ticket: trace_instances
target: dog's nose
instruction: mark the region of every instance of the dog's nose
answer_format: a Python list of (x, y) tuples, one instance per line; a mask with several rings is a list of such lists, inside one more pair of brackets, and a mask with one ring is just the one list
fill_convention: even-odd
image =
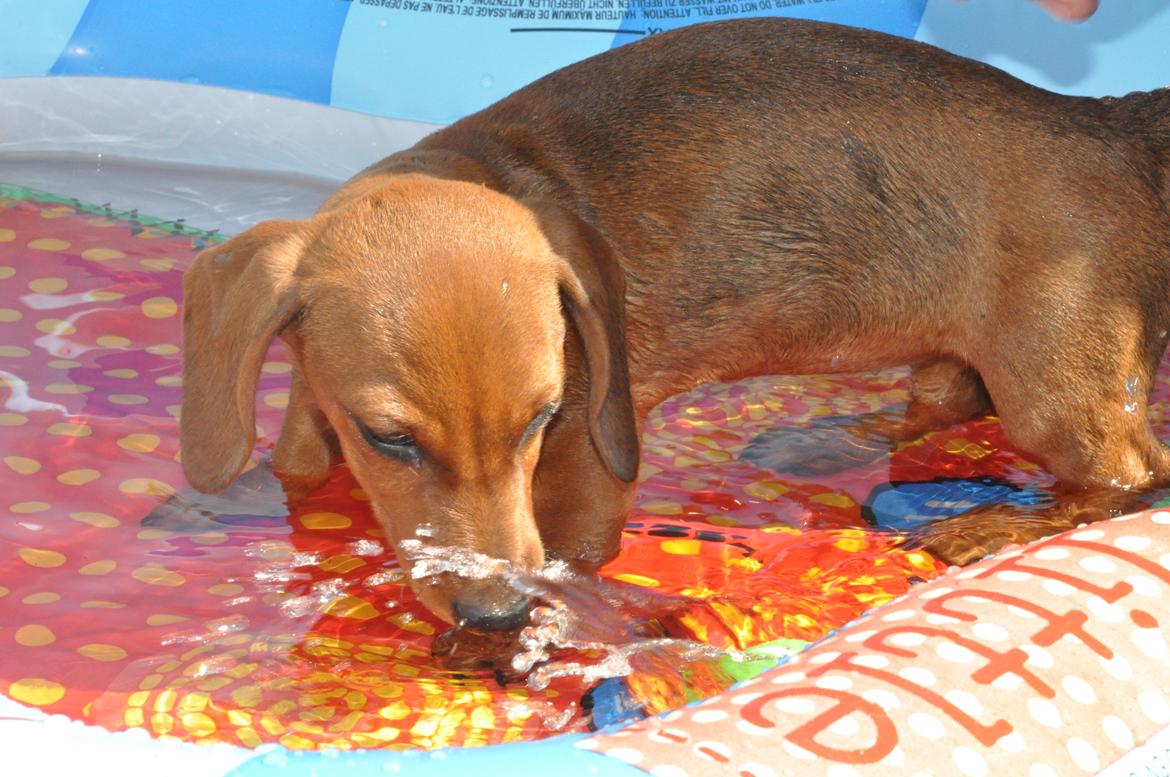
[(530, 603), (528, 596), (507, 586), (498, 584), (497, 585), (479, 586), (460, 595), (453, 601), (452, 608), (458, 623), (482, 632), (509, 631), (519, 629), (527, 621)]

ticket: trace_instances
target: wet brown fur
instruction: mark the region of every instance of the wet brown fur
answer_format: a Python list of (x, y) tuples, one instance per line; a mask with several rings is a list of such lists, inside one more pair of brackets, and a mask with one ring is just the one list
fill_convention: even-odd
[[(193, 486), (222, 490), (240, 473), (253, 446), (252, 393), (267, 343), (278, 334), (289, 344), (295, 368), (289, 411), (273, 462), (293, 488), (311, 488), (343, 453), (396, 546), (427, 523), (437, 542), (533, 566), (550, 553), (595, 566), (613, 557), (632, 499), (639, 418), (665, 397), (702, 383), (759, 374), (840, 372), (913, 365), (914, 399), (898, 435), (911, 436), (995, 409), (1010, 439), (1070, 485), (1109, 488), (1165, 484), (1170, 458), (1146, 421), (1146, 398), (1170, 328), (1170, 92), (1103, 100), (1051, 95), (985, 65), (883, 34), (802, 21), (758, 19), (700, 25), (648, 38), (564, 69), (362, 171), (306, 222), (267, 222), (199, 256), (186, 279), (183, 462)], [(386, 431), (408, 431), (423, 447), (422, 463), (413, 467), (379, 454), (364, 442), (351, 417)], [(424, 602), (443, 618), (469, 583), (446, 575), (420, 587)], [(559, 400), (561, 409), (546, 428), (521, 444), (522, 433), (539, 409)]]

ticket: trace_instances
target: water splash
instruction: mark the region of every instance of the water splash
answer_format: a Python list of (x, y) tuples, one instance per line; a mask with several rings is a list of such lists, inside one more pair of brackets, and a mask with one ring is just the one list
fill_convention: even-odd
[[(686, 685), (684, 676), (693, 665), (753, 660), (741, 651), (721, 648), (684, 636), (670, 635), (667, 625), (678, 612), (696, 605), (692, 598), (662, 594), (643, 587), (582, 573), (564, 561), (553, 560), (537, 570), (520, 570), (507, 561), (466, 549), (433, 545), (421, 540), (406, 540), (399, 547), (416, 581), (439, 574), (455, 574), (467, 579), (497, 578), (539, 603), (530, 613), (530, 623), (516, 635), (481, 635), (456, 627), (436, 640), (435, 655), (454, 659), (458, 653), (466, 666), (493, 665), (500, 680), (524, 680), (531, 691), (541, 691), (560, 678), (576, 678), (586, 685), (650, 670), (678, 689)], [(542, 721), (548, 730), (560, 730), (575, 718), (568, 709)], [(711, 693), (731, 685), (729, 678)], [(452, 661), (452, 668), (463, 668)]]
[(1140, 386), (1140, 379), (1135, 376), (1131, 376), (1125, 380), (1125, 388), (1128, 399), (1124, 404), (1124, 410), (1128, 413), (1133, 414), (1137, 412), (1138, 408), (1138, 397), (1137, 393)]

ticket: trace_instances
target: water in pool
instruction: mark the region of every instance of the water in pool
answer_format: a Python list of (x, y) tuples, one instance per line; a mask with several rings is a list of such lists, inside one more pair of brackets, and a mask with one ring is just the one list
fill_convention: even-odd
[[(708, 387), (667, 401), (647, 419), (640, 487), (620, 556), (594, 581), (556, 572), (518, 580), (543, 599), (534, 624), (513, 645), (493, 647), (506, 660), (482, 667), (482, 645), (448, 629), (414, 601), (357, 484), (345, 468), (290, 513), (263, 462), (279, 428), (291, 368), (278, 346), (269, 353), (258, 389), (259, 469), (231, 499), (194, 495), (185, 488), (177, 458), (177, 414), (181, 388), (179, 315), (181, 274), (197, 249), (221, 238), (196, 222), (155, 220), (129, 202), (103, 206), (5, 185), (0, 188), (0, 452), (4, 486), (0, 504), (0, 689), (20, 701), (113, 729), (141, 728), (156, 736), (257, 745), (276, 741), (293, 748), (434, 747), (531, 739), (590, 726), (588, 690), (603, 677), (624, 674), (636, 700), (652, 712), (725, 687), (740, 671), (715, 648), (739, 651), (774, 639), (795, 648), (942, 571), (930, 555), (907, 548), (898, 532), (985, 502), (1043, 503), (1053, 482), (1036, 463), (1012, 451), (991, 418), (893, 446), (850, 433), (852, 418), (906, 401), (905, 374), (761, 379)], [(825, 429), (837, 431), (834, 463), (803, 469), (790, 462), (824, 454)], [(1164, 431), (1168, 385), (1164, 370), (1155, 388), (1154, 419)]]

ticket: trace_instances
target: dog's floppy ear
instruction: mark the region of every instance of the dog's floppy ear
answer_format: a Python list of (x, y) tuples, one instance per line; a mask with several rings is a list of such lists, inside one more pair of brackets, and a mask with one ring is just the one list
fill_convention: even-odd
[(553, 248), (561, 259), (560, 283), (567, 315), (576, 329), (584, 346), (589, 379), (589, 428), (596, 449), (612, 473), (623, 482), (632, 483), (637, 475), (639, 459), (639, 434), (628, 377), (624, 309), (625, 281), (623, 271), (613, 251), (601, 234), (583, 220), (561, 208), (546, 202), (529, 202)]
[(255, 443), (254, 396), (263, 359), (273, 338), (295, 316), (299, 308), (295, 274), (305, 242), (303, 221), (269, 221), (258, 225), (219, 246), (202, 251), (184, 277), (184, 308), (183, 319), (184, 365), (181, 417), (181, 460), (188, 481), (199, 490), (213, 493), (225, 489), (246, 465)]

